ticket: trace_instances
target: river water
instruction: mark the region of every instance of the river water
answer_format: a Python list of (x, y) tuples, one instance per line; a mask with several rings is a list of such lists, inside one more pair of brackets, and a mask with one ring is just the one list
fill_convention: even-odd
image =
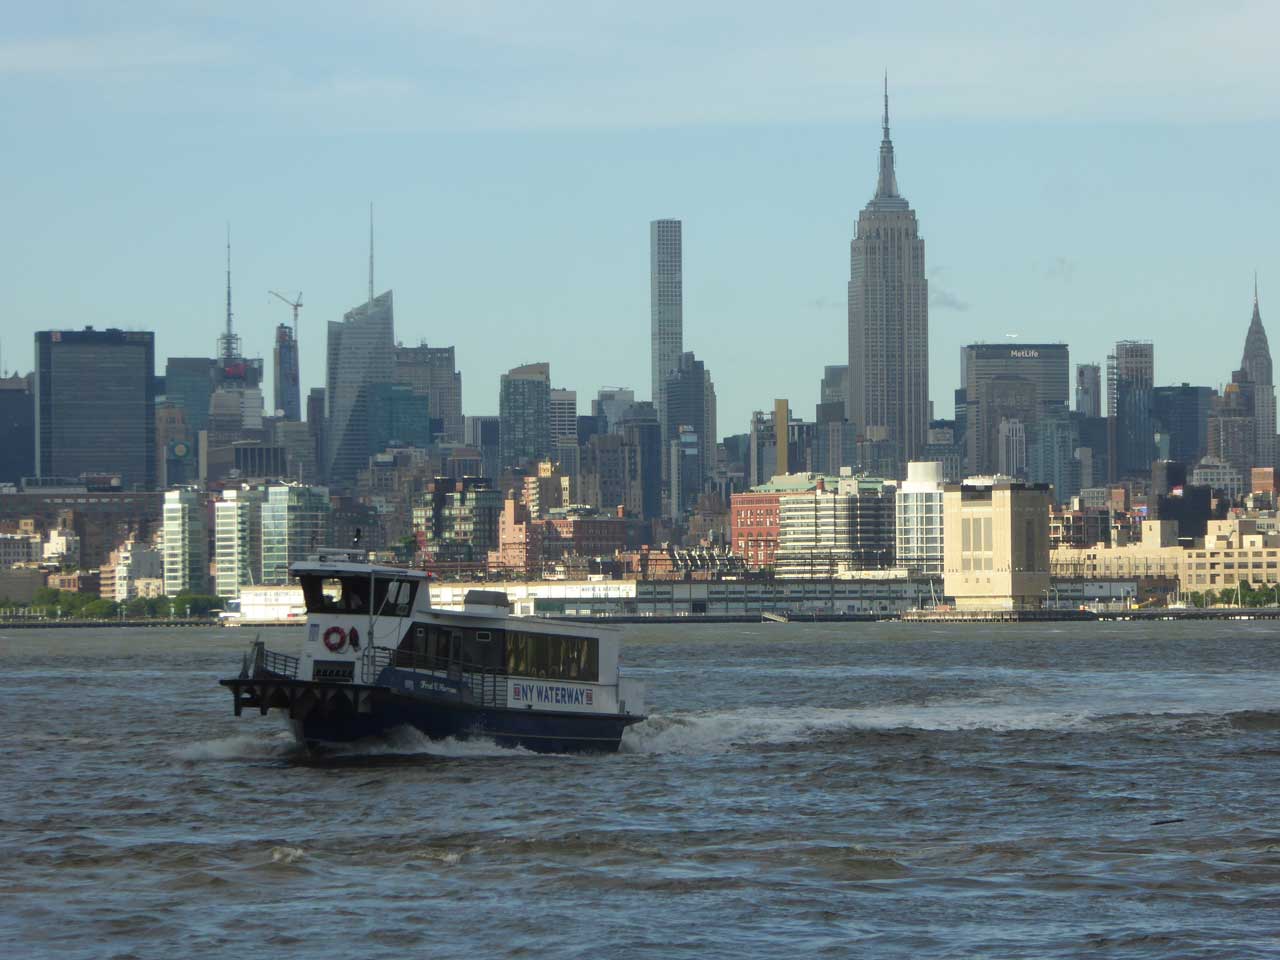
[[(217, 630), (0, 631), (0, 941), (9, 957), (536, 957), (1275, 957), (1280, 951), (1280, 641), (1275, 625), (1241, 622), (1006, 626), (886, 624), (628, 627), (625, 667), (648, 682), (651, 719), (629, 731), (618, 756), (541, 756), (472, 742), (433, 743), (408, 734), (317, 761), (296, 751), (277, 716), (233, 718), (230, 695), (213, 681), (236, 671), (247, 635)], [(271, 647), (293, 651), (302, 631), (263, 632)]]

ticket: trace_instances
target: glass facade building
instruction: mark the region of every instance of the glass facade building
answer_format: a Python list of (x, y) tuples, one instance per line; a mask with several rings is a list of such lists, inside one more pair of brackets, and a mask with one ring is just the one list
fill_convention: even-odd
[(44, 331), (36, 333), (36, 467), (39, 478), (95, 476), (119, 476), (123, 489), (153, 489), (156, 483), (154, 333), (86, 328), (81, 331)]
[(182, 593), (204, 594), (208, 588), (208, 545), (206, 511), (203, 495), (197, 487), (186, 486), (166, 491), (163, 508), (163, 574), (165, 595), (172, 597)]
[(328, 488), (288, 484), (269, 486), (261, 503), (261, 583), (265, 585), (283, 585), (289, 583), (289, 569), (292, 564), (305, 559), (325, 546), (330, 517), (330, 502)]

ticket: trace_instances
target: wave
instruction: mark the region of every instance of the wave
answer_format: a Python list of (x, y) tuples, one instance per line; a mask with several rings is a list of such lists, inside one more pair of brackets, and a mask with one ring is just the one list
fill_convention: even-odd
[(1247, 711), (1218, 714), (1193, 711), (1178, 712), (1109, 714), (1055, 709), (1044, 706), (1002, 704), (974, 701), (957, 702), (860, 708), (760, 708), (690, 713), (656, 714), (625, 731), (622, 743), (623, 752), (651, 754), (720, 752), (744, 746), (772, 745), (813, 741), (844, 732), (907, 733), (987, 732), (994, 733), (1038, 732), (1082, 733), (1129, 729), (1135, 732), (1166, 733), (1183, 731), (1212, 733), (1276, 729), (1280, 724), (1280, 712)]
[(171, 752), (177, 759), (188, 762), (277, 759), (285, 758), (300, 753), (303, 749), (289, 732), (282, 731), (270, 735), (254, 734), (242, 734), (195, 742), (175, 749)]
[(521, 747), (504, 747), (489, 739), (478, 738), (458, 739), (452, 737), (439, 740), (433, 740), (412, 726), (401, 726), (381, 736), (327, 748), (326, 755), (342, 757), (417, 755), (449, 759), (524, 756), (530, 757), (538, 755)]

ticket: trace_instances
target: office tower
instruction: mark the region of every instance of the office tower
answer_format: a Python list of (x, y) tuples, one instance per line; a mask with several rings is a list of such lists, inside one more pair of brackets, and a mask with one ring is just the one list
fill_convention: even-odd
[(678, 367), (683, 348), (682, 290), (682, 223), (678, 219), (653, 220), (650, 226), (651, 279), (651, 381), (652, 399), (664, 431), (664, 443), (667, 439), (664, 391), (667, 379)]
[(209, 561), (208, 548), (207, 513), (202, 492), (197, 487), (185, 486), (165, 491), (163, 510), (163, 574), (165, 595), (172, 597), (182, 593), (202, 594), (207, 592), (207, 578)]
[(996, 432), (998, 457), (995, 472), (1006, 477), (1026, 479), (1027, 473), (1027, 440), (1024, 422), (1015, 418), (1001, 418)]
[(597, 398), (592, 401), (591, 415), (605, 418), (605, 432), (615, 432), (628, 410), (635, 402), (634, 391), (628, 388), (616, 387), (602, 387), (597, 394)]
[(1254, 414), (1256, 421), (1256, 466), (1274, 467), (1276, 463), (1277, 446), (1276, 433), (1276, 398), (1268, 339), (1260, 315), (1256, 278), (1252, 314), (1244, 346), (1241, 368), (1246, 377), (1254, 386)]
[(273, 370), (274, 410), (278, 416), (290, 421), (298, 421), (302, 419), (300, 390), (298, 345), (292, 328), (286, 324), (279, 324), (276, 329)]
[(1097, 364), (1076, 364), (1075, 410), (1086, 417), (1095, 418), (1102, 416), (1102, 398), (1101, 367)]
[(1069, 348), (1064, 344), (971, 344), (962, 349), (962, 381), (964, 385), (966, 434), (969, 473), (988, 474), (1000, 471), (1000, 446), (998, 434), (1002, 420), (1015, 420), (1033, 432), (1044, 415), (1066, 410), (1069, 401), (1070, 381)]
[(1183, 384), (1176, 386), (1154, 387), (1152, 391), (1152, 409), (1153, 429), (1168, 440), (1168, 458), (1191, 468), (1208, 452), (1208, 423), (1216, 393), (1212, 387)]
[(154, 344), (154, 333), (85, 329), (81, 331), (44, 331), (36, 333), (35, 407), (36, 411), (36, 467), (39, 478), (118, 475), (124, 489), (153, 488), (156, 482)]
[(35, 476), (35, 416), (34, 373), (23, 376), (15, 374), (10, 377), (0, 377), (0, 483), (17, 483), (24, 478)]
[(462, 443), (464, 438), (464, 420), (462, 410), (462, 375), (456, 368), (455, 347), (431, 347), (424, 343), (414, 347), (396, 346), (394, 356), (394, 382), (409, 386), (419, 395), (427, 399), (427, 407), (440, 440), (447, 443)]
[(308, 432), (311, 438), (316, 466), (316, 475), (321, 476), (325, 469), (325, 457), (326, 453), (325, 432), (326, 406), (325, 387), (314, 387), (309, 390), (307, 398), (306, 417)]
[(320, 548), (331, 545), (327, 541), (330, 500), (327, 488), (292, 484), (273, 484), (268, 486), (261, 507), (261, 583), (265, 585), (286, 585), (290, 579), (289, 572), (291, 565), (316, 554)]
[(792, 472), (792, 467), (790, 453), (790, 425), (789, 404), (786, 399), (775, 398), (773, 415), (774, 435), (776, 439), (776, 473), (781, 474), (787, 474)]
[(943, 464), (939, 462), (910, 462), (907, 466), (907, 477), (897, 490), (895, 497), (896, 523), (896, 566), (909, 569), (917, 575), (940, 576), (944, 569)]
[[(703, 478), (705, 471), (700, 437), (695, 428), (684, 423), (669, 427), (668, 456), (670, 482), (669, 487), (669, 519), (677, 521), (693, 508), (704, 488)], [(668, 411), (673, 406), (669, 402)]]
[(851, 266), (848, 290), (849, 368), (848, 418), (861, 438), (893, 443), (899, 461), (914, 460), (926, 441), (929, 412), (928, 285), (925, 276), (925, 252), (914, 211), (898, 192), (889, 128), (887, 84), (886, 80), (882, 143), (880, 148), (879, 175), (875, 195), (859, 215), (855, 238), (851, 241)]
[(482, 475), (494, 481), (501, 475), (500, 449), (500, 417), (490, 416), (466, 416), (464, 422), (464, 440), (467, 446), (474, 448), (480, 452), (483, 465)]
[(370, 388), (375, 384), (394, 383), (394, 328), (392, 291), (388, 291), (345, 314), (342, 322), (330, 321), (328, 325), (326, 394), (327, 401), (325, 474), (329, 484), (340, 488), (351, 487), (360, 471), (367, 467), (371, 451), (368, 433)]
[(748, 488), (767, 483), (777, 472), (777, 440), (773, 418), (761, 411), (753, 412), (748, 438), (748, 468), (746, 481)]
[(218, 365), (216, 359), (199, 357), (171, 357), (166, 361), (165, 376), (165, 393), (166, 401), (181, 407), (188, 428), (193, 436), (200, 431), (207, 429), (211, 397), (214, 387), (215, 372)]
[(550, 392), (549, 402), (551, 438), (552, 448), (556, 447), (562, 442), (570, 442), (576, 446), (578, 439), (577, 406), (576, 390), (553, 388)]
[(628, 460), (628, 494), (627, 509), (629, 513), (647, 520), (657, 519), (662, 513), (662, 462), (663, 458), (661, 430), (654, 405), (649, 402), (636, 402), (623, 416), (620, 427), (624, 440), (633, 453)]
[(1111, 479), (1148, 476), (1155, 455), (1154, 434), (1151, 415), (1152, 393), (1154, 386), (1154, 347), (1149, 341), (1119, 341), (1108, 358), (1107, 381)]
[(824, 371), (820, 386), (820, 403), (839, 403), (843, 409), (847, 410), (848, 394), (848, 364), (842, 365), (830, 365), (824, 366)]
[[(715, 393), (710, 374), (692, 352), (681, 353), (677, 367), (668, 377), (664, 389), (666, 400), (666, 421), (664, 434), (669, 445), (672, 440), (681, 439), (681, 454), (687, 457), (691, 434), (697, 436), (698, 450), (697, 471), (703, 482), (710, 477), (715, 465), (716, 426)], [(702, 493), (702, 485), (698, 483), (695, 493), (686, 479), (685, 492), (695, 500), (697, 495)], [(690, 428), (682, 434), (680, 427)]]
[(419, 395), (410, 387), (401, 383), (373, 383), (368, 388), (368, 410), (369, 418), (367, 428), (369, 454), (379, 453), (391, 447), (413, 447), (424, 450), (431, 446), (432, 438), (431, 418), (427, 399)]
[(499, 416), (500, 468), (511, 467), (546, 459), (551, 453), (551, 425), (549, 364), (544, 362), (517, 366), (500, 377)]
[(216, 595), (223, 598), (239, 598), (240, 586), (261, 584), (262, 544), (262, 514), (261, 509), (264, 493), (261, 488), (245, 486), (223, 490), (218, 500), (214, 503), (215, 535), (214, 565)]
[(1027, 475), (1032, 483), (1051, 485), (1055, 503), (1068, 503), (1081, 489), (1081, 463), (1077, 452), (1081, 447), (1080, 423), (1090, 419), (1063, 409), (1044, 417), (1038, 425), (1033, 438), (1028, 442), (1027, 459)]

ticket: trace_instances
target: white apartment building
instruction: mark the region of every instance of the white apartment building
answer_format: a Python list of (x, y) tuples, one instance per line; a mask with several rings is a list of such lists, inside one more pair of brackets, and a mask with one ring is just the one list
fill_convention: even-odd
[(909, 462), (906, 479), (900, 486), (895, 497), (896, 517), (896, 565), (920, 575), (941, 576), (944, 570), (944, 483), (943, 464), (939, 462)]

